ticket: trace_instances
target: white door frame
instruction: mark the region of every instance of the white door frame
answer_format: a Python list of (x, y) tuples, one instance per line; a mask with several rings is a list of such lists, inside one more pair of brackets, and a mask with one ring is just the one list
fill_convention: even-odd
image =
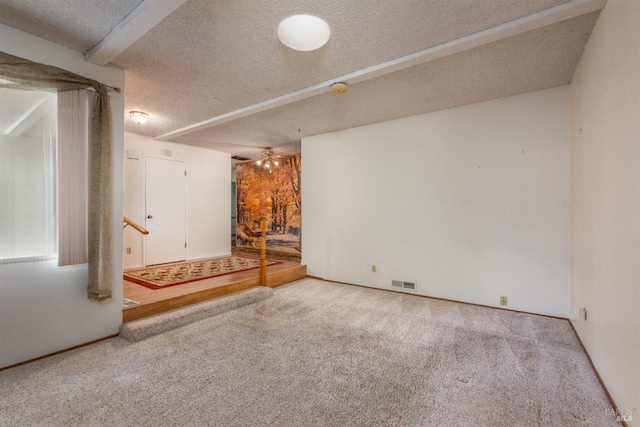
[[(143, 204), (142, 208), (143, 214), (143, 220), (145, 224), (145, 228), (151, 232), (153, 231), (148, 227), (147, 220), (147, 159), (150, 159), (168, 161), (184, 164), (185, 175), (186, 173), (186, 161), (163, 157), (150, 155), (144, 155), (143, 172), (142, 198)], [(188, 228), (187, 225), (188, 218), (187, 193), (187, 182), (185, 176), (185, 202), (184, 200), (185, 208), (184, 239), (185, 240), (184, 257), (183, 259), (186, 259), (187, 249), (186, 251), (187, 233)], [(147, 236), (143, 236), (142, 259), (144, 267), (145, 266), (149, 265), (147, 257)]]

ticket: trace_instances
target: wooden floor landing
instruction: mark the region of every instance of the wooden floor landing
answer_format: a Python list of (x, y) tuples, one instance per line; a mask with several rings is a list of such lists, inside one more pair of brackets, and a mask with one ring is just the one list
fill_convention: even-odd
[[(124, 280), (124, 298), (139, 302), (139, 305), (123, 309), (123, 322), (127, 322), (218, 297), (259, 285), (258, 269), (216, 277), (176, 286), (169, 287), (165, 289), (153, 290), (131, 282)], [(296, 262), (285, 261), (281, 264), (274, 265), (267, 267), (267, 286), (274, 287), (295, 281), (306, 277), (306, 266)]]

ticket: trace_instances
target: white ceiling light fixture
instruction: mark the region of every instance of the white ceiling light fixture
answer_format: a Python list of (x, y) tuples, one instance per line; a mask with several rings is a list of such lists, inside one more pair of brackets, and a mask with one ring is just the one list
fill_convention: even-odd
[(277, 32), (279, 40), (286, 46), (292, 49), (300, 51), (310, 51), (318, 49), (326, 44), (330, 36), (330, 29), (327, 23), (323, 20), (315, 16), (309, 15), (294, 15), (283, 20), (280, 24)]
[(148, 118), (149, 117), (147, 113), (140, 111), (130, 111), (130, 116), (133, 121), (138, 124), (141, 125), (147, 122)]

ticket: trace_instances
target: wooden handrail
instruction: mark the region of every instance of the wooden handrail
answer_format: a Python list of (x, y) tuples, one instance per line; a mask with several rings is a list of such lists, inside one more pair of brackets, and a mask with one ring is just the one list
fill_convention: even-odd
[(129, 225), (142, 234), (145, 235), (149, 234), (149, 231), (145, 229), (129, 218), (125, 216), (124, 215), (123, 221), (126, 225), (125, 224), (123, 228)]

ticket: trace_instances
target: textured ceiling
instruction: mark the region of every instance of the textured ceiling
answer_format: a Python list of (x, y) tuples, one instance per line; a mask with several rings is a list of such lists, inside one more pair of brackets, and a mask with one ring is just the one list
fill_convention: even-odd
[(115, 1), (91, 0), (0, 0), (0, 23), (40, 37), (83, 53), (89, 50), (97, 44), (143, 0), (119, 0)]
[(339, 95), (328, 93), (188, 134), (174, 139), (178, 142), (207, 147), (220, 142), (260, 146), (269, 145), (276, 146), (297, 141), (302, 137), (434, 111), (486, 100), (568, 84), (599, 13), (595, 12), (506, 39), (351, 86), (346, 94)]
[[(190, 0), (113, 61), (127, 70), (126, 104), (131, 109), (143, 108), (156, 118), (142, 132), (147, 135), (154, 136), (273, 98), (377, 64), (412, 53), (525, 16), (562, 3), (567, 0), (522, 1), (518, 0), (486, 0), (470, 2), (466, 0), (395, 1), (383, 0), (353, 1), (319, 0), (304, 2), (289, 0), (275, 2)], [(286, 17), (301, 12), (318, 15), (328, 22), (332, 31), (331, 39), (325, 47), (313, 52), (297, 52), (285, 47), (277, 40), (276, 33), (279, 22)]]
[[(598, 0), (350, 0), (286, 0), (274, 1), (237, 0), (231, 1), (187, 0), (184, 4), (117, 56), (111, 63), (126, 70), (125, 110), (144, 110), (151, 116), (143, 127), (126, 120), (126, 131), (157, 137), (204, 121), (283, 96), (374, 66), (562, 5), (584, 4)], [(164, 139), (212, 148), (250, 157), (258, 157), (260, 150), (252, 147), (273, 145), (283, 154), (298, 150), (301, 137), (565, 84), (569, 82), (597, 16), (596, 12), (514, 36), (352, 85), (347, 93), (341, 96), (325, 93), (179, 136)], [(74, 0), (0, 0), (0, 22), (83, 52), (90, 49), (141, 2), (137, 0), (110, 2)], [(329, 22), (332, 32), (330, 42), (316, 52), (297, 52), (284, 47), (276, 38), (277, 26), (282, 19), (297, 13), (312, 13)]]

